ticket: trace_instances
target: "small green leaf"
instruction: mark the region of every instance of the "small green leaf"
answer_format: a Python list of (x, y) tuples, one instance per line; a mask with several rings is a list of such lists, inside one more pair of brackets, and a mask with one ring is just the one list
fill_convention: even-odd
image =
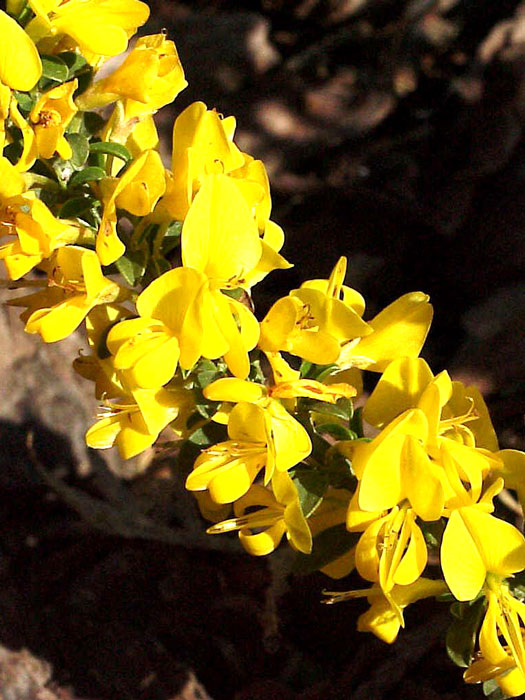
[(78, 133), (73, 133), (69, 134), (66, 134), (66, 138), (71, 146), (73, 152), (70, 161), (75, 168), (75, 169), (80, 170), (86, 163), (89, 153), (89, 142), (85, 135)]
[(474, 653), (478, 631), (484, 611), (484, 598), (480, 597), (477, 601), (462, 603), (455, 602), (451, 607), (450, 611), (455, 619), (447, 630), (446, 639), (446, 644), (448, 655), (455, 664), (461, 667), (468, 667), (472, 660)]
[(173, 221), (167, 229), (163, 237), (161, 247), (161, 251), (164, 256), (166, 256), (174, 250), (180, 243), (180, 238), (182, 230), (182, 221)]
[(88, 136), (92, 136), (98, 133), (102, 128), (105, 124), (105, 120), (98, 114), (94, 112), (86, 112), (82, 114), (82, 132)]
[(320, 532), (313, 540), (312, 554), (308, 555), (297, 552), (293, 568), (293, 572), (297, 575), (306, 575), (317, 571), (349, 551), (352, 547), (356, 545), (362, 533), (349, 533), (346, 529), (345, 524), (341, 524)]
[(291, 474), (297, 491), (302, 512), (307, 519), (313, 513), (322, 501), (325, 492), (329, 484), (327, 475), (322, 472), (306, 468), (296, 467)]
[(79, 196), (67, 200), (62, 206), (59, 214), (61, 218), (72, 218), (79, 217), (83, 214), (91, 209), (97, 201), (93, 197), (87, 196)]
[(126, 147), (118, 143), (108, 142), (94, 142), (96, 143), (91, 143), (89, 148), (91, 153), (105, 154), (117, 157), (127, 163), (132, 159), (132, 155)]
[(315, 428), (320, 434), (327, 434), (337, 440), (353, 440), (357, 439), (356, 433), (347, 428), (343, 425), (339, 423), (323, 423)]
[(101, 167), (91, 166), (77, 172), (70, 178), (69, 183), (70, 186), (79, 186), (88, 182), (93, 182), (101, 180), (107, 177), (106, 173)]
[(58, 55), (47, 55), (41, 56), (42, 66), (42, 76), (47, 79), (59, 83), (67, 81), (69, 74), (69, 69), (66, 63)]
[(132, 251), (129, 251), (115, 263), (118, 270), (130, 286), (135, 286), (137, 282), (143, 277), (146, 268), (147, 258), (147, 253), (143, 250), (136, 250)]
[(353, 404), (351, 399), (341, 398), (334, 404), (308, 399), (304, 399), (303, 406), (309, 411), (328, 416), (339, 418), (347, 422), (350, 420), (353, 415)]
[(21, 110), (27, 112), (31, 111), (35, 103), (35, 101), (30, 94), (22, 92), (13, 91), (13, 95), (14, 95), (18, 105)]
[(93, 69), (89, 65), (86, 60), (81, 54), (74, 52), (62, 52), (57, 56), (68, 66), (68, 78), (71, 79), (75, 77), (79, 73), (87, 71), (89, 72)]

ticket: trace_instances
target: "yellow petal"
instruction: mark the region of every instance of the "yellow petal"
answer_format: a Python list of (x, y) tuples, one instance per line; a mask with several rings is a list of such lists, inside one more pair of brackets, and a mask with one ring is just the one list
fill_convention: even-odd
[(443, 536), (441, 548), (441, 566), (445, 580), (453, 595), (460, 601), (466, 601), (471, 600), (477, 596), (484, 582), (486, 574), (486, 568), (477, 546), (458, 509), (454, 510), (451, 515)]
[(37, 50), (33, 42), (20, 25), (4, 11), (0, 10), (0, 35), (2, 39), (0, 46), (0, 81), (15, 90), (28, 91), (32, 89), (40, 78), (42, 73), (42, 64)]
[(339, 363), (343, 367), (352, 365), (352, 356), (368, 357), (371, 361), (367, 369), (380, 372), (384, 371), (391, 361), (401, 356), (417, 357), (425, 341), (431, 323), (433, 312), (432, 307), (428, 302), (429, 296), (421, 292), (412, 292), (401, 297), (388, 306), (369, 322), (374, 332), (364, 338), (354, 347), (343, 348)]
[(374, 390), (364, 406), (363, 417), (368, 423), (377, 427), (382, 427), (406, 410), (415, 407), (420, 397), (433, 378), (433, 374), (425, 360), (421, 358), (400, 357), (389, 364), (386, 368)]

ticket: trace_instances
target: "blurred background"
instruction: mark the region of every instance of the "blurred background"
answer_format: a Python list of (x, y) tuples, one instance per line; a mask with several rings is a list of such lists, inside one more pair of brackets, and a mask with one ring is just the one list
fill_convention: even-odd
[[(167, 164), (173, 119), (195, 99), (237, 118), (236, 141), (242, 149), (264, 160), (271, 179), (274, 219), (285, 229), (285, 256), (296, 266), (290, 271), (274, 273), (255, 289), (256, 308), (262, 313), (275, 298), (311, 277), (326, 277), (340, 255), (349, 257), (348, 284), (366, 295), (369, 317), (406, 291), (421, 290), (430, 293), (436, 316), (423, 353), (435, 372), (447, 367), (454, 378), (479, 385), (489, 404), (503, 447), (525, 448), (523, 417), (525, 402), (525, 181), (523, 128), (525, 117), (525, 3), (512, 0), (339, 0), (150, 0), (152, 16), (142, 34), (165, 30), (176, 43), (190, 87), (158, 114)], [(447, 608), (425, 603), (407, 613), (407, 629), (392, 648), (354, 631), (358, 614), (367, 606), (358, 602), (326, 608), (319, 605), (321, 589), (360, 587), (356, 579), (333, 584), (319, 574), (289, 579), (291, 555), (285, 548), (268, 560), (254, 560), (241, 553), (234, 538), (208, 538), (171, 462), (153, 452), (124, 465), (113, 454), (92, 455), (82, 441), (97, 407), (89, 385), (73, 374), (69, 364), (84, 342), (76, 335), (52, 347), (24, 334), (16, 315), (3, 308), (0, 317), (0, 381), (2, 387), (0, 461), (0, 696), (8, 698), (198, 699), (283, 700), (414, 698), (451, 700), (482, 697), (481, 687), (467, 688), (444, 650)], [(27, 448), (28, 433), (33, 435), (34, 449)]]

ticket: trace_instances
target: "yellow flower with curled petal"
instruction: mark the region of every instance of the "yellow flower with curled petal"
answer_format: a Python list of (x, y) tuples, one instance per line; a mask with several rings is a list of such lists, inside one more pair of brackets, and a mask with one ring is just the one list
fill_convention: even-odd
[(254, 556), (265, 556), (274, 551), (280, 543), (285, 533), (291, 545), (297, 550), (307, 554), (312, 552), (312, 536), (306, 520), (302, 512), (297, 491), (287, 471), (274, 474), (272, 481), (272, 492), (261, 485), (252, 485), (247, 493), (234, 503), (235, 517), (218, 523), (207, 530), (210, 535), (233, 531), (238, 531), (240, 541), (246, 551)]
[(300, 462), (310, 454), (311, 448), (310, 438), (302, 426), (277, 402), (265, 408), (251, 403), (241, 402), (232, 409), (228, 422), (228, 435), (230, 439), (204, 450), (195, 463), (193, 472), (187, 477), (186, 488), (191, 491), (208, 490), (213, 500), (218, 503), (226, 503), (235, 501), (246, 493), (263, 467), (265, 467), (265, 480), (267, 484), (276, 472), (286, 471)]
[(142, 452), (154, 443), (162, 430), (171, 424), (176, 430), (175, 423), (178, 419), (183, 425), (194, 409), (194, 402), (191, 392), (181, 387), (167, 389), (135, 389), (115, 402), (105, 402), (101, 419), (86, 432), (86, 443), (91, 447), (97, 449), (106, 449), (116, 445), (123, 459), (128, 459)]
[(408, 605), (424, 598), (438, 596), (448, 591), (446, 585), (442, 581), (429, 579), (421, 577), (416, 581), (407, 585), (395, 585), (390, 592), (390, 599), (385, 596), (379, 585), (375, 584), (368, 590), (361, 590), (338, 592), (325, 592), (331, 598), (322, 602), (329, 604), (366, 597), (371, 607), (358, 618), (357, 629), (362, 632), (371, 632), (384, 642), (391, 644), (397, 639), (400, 628), (404, 626), (404, 620), (399, 615)]
[(488, 605), (479, 636), (480, 651), (464, 674), (464, 678), (467, 683), (477, 683), (491, 679), (495, 679), (501, 689), (507, 696), (514, 697), (525, 693), (525, 604), (515, 599), (509, 589), (508, 582), (492, 574), (488, 574), (484, 591)]
[(68, 160), (72, 155), (72, 148), (64, 136), (65, 130), (78, 110), (73, 100), (73, 94), (79, 85), (77, 79), (60, 85), (43, 94), (31, 110), (30, 117), (34, 129), (38, 154), (45, 159), (51, 158), (56, 152), (63, 159)]
[(119, 259), (125, 253), (125, 246), (119, 238), (117, 232), (117, 208), (122, 208), (137, 216), (145, 216), (152, 211), (165, 190), (165, 171), (159, 153), (153, 150), (148, 150), (139, 155), (129, 166), (120, 178), (105, 180), (102, 196), (104, 207), (96, 242), (96, 250), (102, 265), (109, 265)]
[(259, 347), (267, 354), (285, 351), (316, 364), (330, 364), (336, 361), (340, 352), (340, 346), (338, 340), (314, 324), (310, 316), (308, 306), (302, 303), (298, 298), (287, 296), (276, 301), (270, 309), (260, 325)]
[(125, 292), (119, 285), (104, 277), (97, 257), (94, 251), (75, 246), (66, 246), (57, 250), (45, 264), (48, 271), (48, 288), (27, 296), (10, 300), (6, 303), (15, 306), (27, 307), (20, 317), (25, 323), (25, 330), (29, 333), (39, 333), (45, 342), (53, 342), (64, 339), (78, 327), (92, 308), (99, 304), (112, 303), (125, 296)]
[(51, 255), (53, 251), (60, 247), (78, 240), (80, 233), (79, 227), (68, 221), (57, 219), (42, 201), (36, 198), (32, 192), (9, 200), (1, 207), (3, 220), (0, 224), (0, 233), (17, 236), (17, 240), (0, 247), (0, 259), (3, 259), (10, 279), (18, 279), (24, 275)]
[(36, 16), (26, 25), (26, 31), (45, 53), (52, 53), (54, 49), (63, 50), (70, 48), (76, 44), (90, 63), (95, 64), (103, 57), (116, 55), (126, 51), (129, 39), (147, 20), (150, 12), (147, 4), (138, 0), (28, 0), (28, 4)]
[(341, 257), (335, 266), (328, 280), (311, 280), (303, 283), (299, 289), (290, 292), (291, 296), (299, 299), (308, 309), (311, 325), (316, 326), (336, 339), (341, 343), (349, 340), (365, 336), (372, 332), (367, 323), (361, 319), (365, 306), (363, 297), (356, 291), (343, 285), (346, 269), (347, 261), (345, 257)]
[(172, 102), (175, 98), (187, 85), (174, 42), (167, 40), (164, 33), (139, 38), (134, 47), (119, 67), (108, 76), (97, 82), (81, 95), (77, 102), (81, 109), (88, 110), (120, 100), (124, 100), (124, 119), (127, 120), (154, 113), (163, 106)]
[(79, 375), (95, 384), (95, 398), (100, 399), (112, 399), (121, 397), (128, 392), (124, 387), (123, 378), (114, 366), (112, 357), (108, 353), (106, 342), (108, 332), (112, 326), (131, 315), (128, 310), (117, 304), (102, 304), (94, 307), (86, 317), (85, 323), (87, 339), (91, 354), (85, 355), (79, 351), (79, 355), (73, 362), (73, 368)]
[(42, 64), (37, 50), (32, 40), (20, 25), (4, 11), (0, 10), (0, 35), (2, 39), (0, 46), (0, 82), (15, 90), (28, 91), (32, 89), (41, 77), (42, 71)]

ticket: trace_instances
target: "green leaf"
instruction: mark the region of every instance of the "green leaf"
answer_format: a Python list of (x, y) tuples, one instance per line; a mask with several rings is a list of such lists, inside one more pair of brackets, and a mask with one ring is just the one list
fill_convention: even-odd
[(72, 218), (79, 217), (83, 214), (91, 209), (97, 202), (97, 200), (89, 196), (78, 196), (80, 197), (75, 197), (68, 200), (62, 205), (59, 215), (62, 218)]
[(85, 72), (90, 72), (93, 70), (86, 60), (80, 53), (72, 52), (61, 52), (58, 56), (66, 65), (68, 69), (68, 78), (71, 79), (75, 77), (78, 73)]
[(89, 153), (89, 142), (85, 135), (78, 133), (73, 133), (69, 134), (66, 134), (66, 138), (71, 146), (73, 152), (70, 161), (75, 168), (75, 169), (80, 170), (86, 163)]
[(117, 157), (127, 163), (132, 159), (132, 155), (126, 147), (118, 143), (108, 142), (96, 142), (90, 144), (89, 149), (91, 153), (104, 154)]
[(36, 101), (30, 94), (22, 92), (13, 91), (13, 95), (14, 95), (18, 105), (21, 110), (27, 112), (31, 111)]
[(163, 237), (161, 247), (161, 251), (164, 256), (168, 255), (171, 252), (180, 244), (180, 238), (182, 230), (182, 221), (173, 221), (167, 229)]
[(315, 511), (322, 501), (325, 492), (329, 484), (327, 475), (322, 472), (312, 469), (297, 467), (291, 473), (294, 484), (298, 493), (300, 506), (306, 519)]
[(143, 250), (136, 250), (132, 251), (127, 251), (115, 264), (118, 270), (130, 286), (135, 286), (137, 282), (142, 278), (145, 272), (147, 261), (147, 253)]
[(347, 428), (343, 425), (339, 423), (323, 423), (316, 427), (317, 431), (322, 434), (327, 434), (337, 440), (354, 440), (358, 437), (356, 433)]
[(306, 575), (317, 571), (349, 551), (352, 547), (356, 545), (362, 533), (349, 533), (343, 523), (323, 531), (313, 538), (313, 544), (312, 553), (308, 555), (297, 552), (293, 568), (293, 572), (297, 575)]
[(70, 178), (69, 183), (70, 186), (79, 186), (88, 182), (92, 182), (101, 180), (107, 177), (106, 172), (102, 168), (95, 166), (91, 166), (77, 172)]
[(450, 611), (455, 619), (447, 630), (446, 639), (447, 652), (452, 661), (457, 665), (461, 667), (468, 667), (473, 659), (478, 630), (484, 613), (485, 605), (485, 599), (481, 597), (475, 601), (463, 603), (456, 602), (451, 607)]
[(41, 55), (42, 67), (42, 77), (58, 83), (62, 83), (68, 80), (69, 74), (69, 69), (66, 63), (58, 55)]
[(353, 404), (351, 399), (341, 398), (334, 405), (326, 402), (309, 399), (304, 399), (303, 405), (308, 411), (320, 414), (339, 418), (347, 422), (350, 420), (353, 415)]
[(344, 488), (354, 493), (357, 486), (357, 481), (352, 472), (350, 461), (333, 445), (325, 454), (324, 465), (325, 472), (331, 486), (335, 488)]
[(203, 359), (198, 365), (196, 373), (198, 386), (203, 389), (222, 375), (222, 374), (211, 360)]
[(82, 115), (82, 132), (88, 136), (92, 136), (98, 133), (102, 128), (105, 124), (105, 120), (98, 114), (94, 112), (83, 112)]

